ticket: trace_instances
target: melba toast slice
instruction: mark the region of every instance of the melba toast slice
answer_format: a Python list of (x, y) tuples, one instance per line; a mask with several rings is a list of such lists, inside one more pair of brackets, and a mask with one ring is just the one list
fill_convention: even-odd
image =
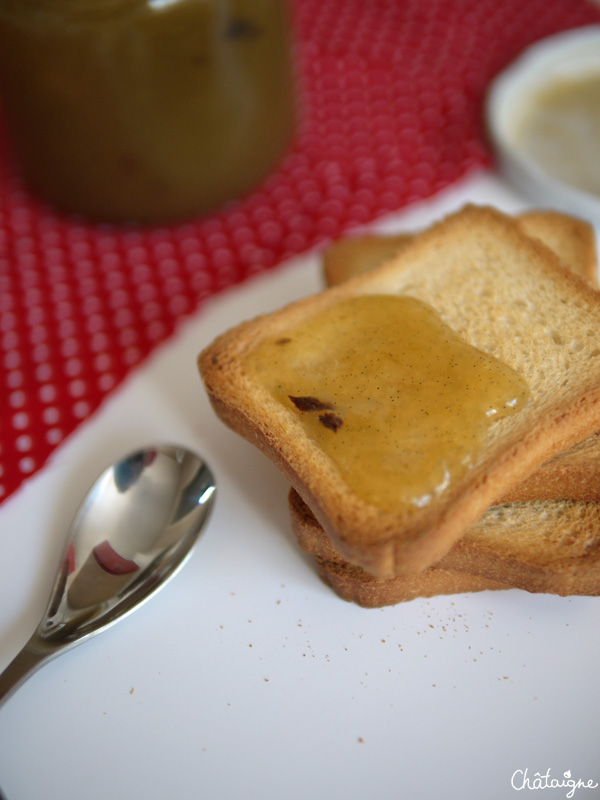
[(319, 575), (341, 598), (365, 608), (378, 608), (422, 598), (428, 598), (440, 595), (451, 595), (512, 588), (499, 582), (450, 570), (433, 567), (426, 568), (420, 572), (387, 580), (377, 579), (357, 567), (334, 561), (327, 561), (317, 556), (315, 560)]
[(321, 576), (344, 599), (369, 607), (391, 605), (421, 596), (479, 591), (483, 589), (516, 588), (535, 593), (549, 593), (561, 595), (600, 595), (600, 503), (569, 500), (555, 500), (508, 503), (492, 507), (477, 521), (437, 564), (418, 573), (385, 580), (379, 579), (344, 561), (337, 552), (310, 510), (292, 488), (288, 498), (293, 530), (302, 549), (314, 556)]
[[(522, 232), (541, 241), (557, 255), (560, 260), (595, 286), (598, 282), (598, 270), (595, 234), (593, 227), (585, 221), (560, 212), (543, 210), (532, 210), (515, 217), (516, 222)], [(401, 233), (397, 234), (372, 234), (345, 236), (335, 241), (324, 250), (322, 256), (325, 285), (332, 286), (371, 269), (386, 260), (393, 257), (412, 242), (417, 234)]]
[(313, 556), (320, 576), (343, 599), (367, 608), (382, 607), (425, 597), (512, 588), (506, 584), (499, 581), (450, 569), (430, 567), (419, 572), (386, 580), (376, 578), (363, 570), (342, 560), (310, 510), (295, 491), (291, 488), (288, 498), (292, 528), (302, 549)]
[[(523, 503), (486, 513), (463, 542), (453, 548), (442, 561), (477, 570), (474, 576), (457, 570), (432, 567), (409, 576), (382, 581), (343, 561), (306, 505), (292, 488), (288, 496), (293, 529), (302, 548), (314, 556), (319, 574), (342, 598), (366, 607), (381, 607), (421, 597), (496, 588), (511, 588), (506, 584), (483, 576), (489, 574), (518, 579), (521, 589), (578, 594), (582, 592), (597, 594), (600, 589), (598, 569), (590, 555), (595, 540), (590, 530), (598, 506), (588, 503)], [(599, 441), (597, 433), (543, 465), (530, 477), (511, 490), (509, 499), (530, 500), (565, 498), (593, 501), (600, 500)], [(522, 231), (539, 239), (556, 253), (563, 263), (597, 287), (598, 269), (594, 230), (587, 222), (558, 212), (534, 211), (520, 215), (517, 220)], [(410, 234), (390, 235), (347, 236), (335, 242), (323, 252), (324, 275), (328, 285), (334, 285), (370, 269), (396, 253), (413, 238)], [(523, 531), (527, 525), (532, 526), (529, 536), (513, 539), (515, 530)], [(573, 543), (583, 540), (583, 553), (574, 553)], [(570, 563), (571, 578), (565, 587), (565, 563)], [(565, 538), (572, 551), (570, 557), (565, 558)], [(498, 553), (495, 547), (495, 541), (504, 543)], [(506, 564), (507, 543), (511, 557)], [(565, 524), (570, 526), (565, 537)]]
[[(509, 491), (503, 501), (565, 498), (589, 501), (600, 501), (600, 471), (596, 468), (600, 457), (600, 434), (596, 434), (545, 463), (530, 476)], [(592, 226), (584, 220), (560, 212), (544, 210), (526, 211), (514, 218), (522, 233), (539, 240), (553, 251), (566, 266), (598, 289), (598, 267), (595, 232)], [(322, 254), (325, 281), (328, 286), (336, 285), (356, 275), (364, 273), (398, 253), (412, 242), (417, 234), (402, 233), (389, 235), (377, 234), (347, 236), (333, 242)]]
[[(377, 577), (388, 578), (424, 569), (439, 560), (492, 503), (543, 463), (600, 428), (600, 349), (595, 345), (600, 321), (599, 296), (582, 280), (575, 277), (547, 248), (524, 235), (512, 219), (490, 208), (469, 207), (420, 234), (399, 256), (344, 284), (237, 327), (220, 337), (200, 355), (200, 368), (211, 402), (222, 420), (263, 450), (280, 468), (307, 503), (342, 558)], [(388, 489), (397, 463), (408, 461), (409, 473), (420, 473), (420, 450), (426, 453), (425, 461), (442, 465), (441, 473), (408, 491), (399, 483), (401, 498), (395, 507), (364, 492), (344, 470), (345, 451), (335, 452), (348, 432), (357, 434), (364, 450), (352, 453), (358, 464), (363, 455), (377, 471), (377, 457), (364, 446), (371, 433), (390, 440), (388, 463), (382, 465), (382, 488)], [(387, 339), (377, 340), (379, 317), (393, 320), (396, 299), (406, 318), (398, 317), (391, 354), (386, 355)], [(379, 395), (382, 358), (388, 378), (396, 360), (407, 389), (390, 379)], [(347, 398), (353, 394), (352, 379), (364, 368), (374, 379), (363, 381), (355, 407)], [(396, 435), (389, 425), (394, 418), (412, 427), (415, 436)], [(402, 341), (410, 321), (414, 348), (406, 355)], [(449, 427), (455, 430), (457, 443), (434, 431)], [(354, 363), (354, 368), (336, 377), (338, 363)], [(407, 421), (406, 407), (423, 411)], [(337, 380), (343, 404), (332, 389)], [(425, 401), (415, 384), (425, 384)], [(435, 353), (448, 354), (435, 365)], [(365, 336), (365, 327), (371, 327), (371, 342)], [(364, 304), (371, 308), (365, 325)], [(462, 405), (468, 410), (459, 426)], [(418, 440), (426, 426), (431, 434)], [(439, 409), (446, 402), (449, 417)], [(418, 323), (423, 325), (420, 347)]]

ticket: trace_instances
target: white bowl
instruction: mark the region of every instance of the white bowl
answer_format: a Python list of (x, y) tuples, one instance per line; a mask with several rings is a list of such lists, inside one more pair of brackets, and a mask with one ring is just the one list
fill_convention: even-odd
[(590, 74), (600, 74), (600, 24), (570, 31), (544, 39), (530, 47), (493, 81), (488, 92), (486, 104), (486, 119), (489, 135), (497, 155), (499, 169), (518, 190), (544, 207), (551, 207), (586, 218), (596, 224), (600, 224), (600, 197), (566, 184), (550, 175), (519, 147), (516, 132), (532, 98), (541, 91), (562, 79), (575, 79)]

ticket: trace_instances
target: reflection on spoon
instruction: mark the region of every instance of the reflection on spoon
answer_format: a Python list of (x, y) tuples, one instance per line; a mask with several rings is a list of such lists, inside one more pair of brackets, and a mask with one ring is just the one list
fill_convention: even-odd
[(38, 627), (26, 645), (0, 676), (0, 703), (45, 662), (109, 627), (144, 602), (179, 570), (189, 555), (208, 518), (214, 502), (216, 488), (213, 475), (200, 457), (180, 447), (166, 445), (148, 448), (122, 459), (101, 474), (85, 499), (73, 523), (64, 556), (55, 581), (47, 608)]

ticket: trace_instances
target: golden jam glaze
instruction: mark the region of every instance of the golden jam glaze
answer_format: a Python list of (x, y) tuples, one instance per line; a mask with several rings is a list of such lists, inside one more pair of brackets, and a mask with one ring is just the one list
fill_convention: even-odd
[(412, 506), (423, 507), (464, 475), (475, 458), (490, 427), (500, 418), (516, 413), (527, 399), (529, 389), (519, 375), (504, 363), (464, 342), (427, 304), (408, 296), (374, 295), (351, 298), (325, 310), (287, 333), (265, 341), (245, 359), (247, 371), (300, 420), (309, 436), (330, 456), (353, 491), (366, 501), (385, 510), (393, 511)]

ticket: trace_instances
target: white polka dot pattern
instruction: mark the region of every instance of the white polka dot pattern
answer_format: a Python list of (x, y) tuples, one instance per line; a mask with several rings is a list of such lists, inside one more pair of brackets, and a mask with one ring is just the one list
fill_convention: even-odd
[(295, 146), (278, 169), (250, 196), (209, 217), (163, 228), (110, 227), (63, 217), (42, 205), (21, 186), (0, 141), (0, 499), (5, 498), (46, 462), (51, 453), (156, 346), (171, 335), (182, 318), (195, 312), (206, 298), (350, 228), (439, 191), (474, 167), (490, 163), (481, 120), (482, 98), (489, 80), (530, 42), (559, 30), (600, 21), (600, 11), (584, 0), (413, 0), (295, 0), (301, 122)]

